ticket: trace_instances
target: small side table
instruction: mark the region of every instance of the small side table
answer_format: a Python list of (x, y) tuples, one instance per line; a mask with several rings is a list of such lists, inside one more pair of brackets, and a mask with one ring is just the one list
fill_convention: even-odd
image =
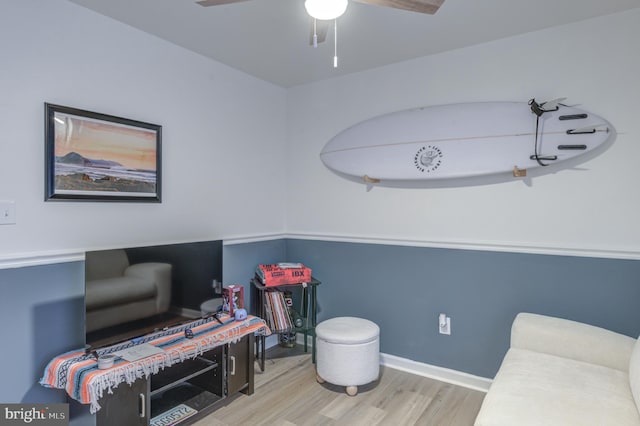
[[(322, 283), (313, 277), (310, 282), (266, 287), (255, 276), (251, 281), (251, 297), (253, 301), (254, 315), (259, 317), (265, 320), (265, 292), (272, 290), (282, 291), (286, 289), (297, 288), (302, 288), (303, 312), (299, 312), (303, 320), (303, 326), (284, 330), (272, 330), (273, 333), (295, 332), (304, 334), (304, 352), (308, 351), (307, 337), (312, 336), (312, 362), (315, 363), (316, 347), (316, 337), (315, 332), (317, 309), (317, 286)], [(266, 336), (257, 336), (256, 343), (256, 357), (259, 361), (261, 371), (264, 371), (265, 367), (266, 349), (265, 344)]]

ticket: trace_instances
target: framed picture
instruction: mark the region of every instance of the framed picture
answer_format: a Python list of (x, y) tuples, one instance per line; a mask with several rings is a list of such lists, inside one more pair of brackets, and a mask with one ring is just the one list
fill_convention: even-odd
[(161, 126), (153, 124), (62, 106), (45, 103), (45, 200), (161, 202)]

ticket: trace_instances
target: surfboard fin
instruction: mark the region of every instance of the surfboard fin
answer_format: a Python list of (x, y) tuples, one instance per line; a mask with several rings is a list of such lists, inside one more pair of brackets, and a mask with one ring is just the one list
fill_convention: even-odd
[(558, 156), (554, 155), (543, 156), (541, 155), (532, 155), (528, 158), (530, 158), (530, 160), (544, 161), (554, 161), (558, 159)]
[(544, 114), (545, 112), (556, 111), (558, 110), (560, 105), (562, 105), (561, 102), (567, 98), (558, 98), (548, 101), (540, 103), (536, 102), (535, 98), (532, 98), (529, 102), (530, 107), (532, 112), (538, 117)]
[(564, 105), (560, 102), (565, 101), (566, 97), (562, 97), (560, 98), (552, 99), (552, 100), (544, 102), (540, 105), (545, 112), (558, 110), (560, 105)]
[(587, 126), (580, 128), (567, 130), (566, 133), (571, 135), (582, 134), (590, 134), (595, 133), (598, 131), (604, 131), (608, 132), (610, 128), (606, 127), (607, 128), (599, 130), (596, 128), (603, 126), (604, 124), (605, 123), (598, 125)]
[(588, 116), (589, 115), (585, 113), (582, 113), (578, 114), (573, 114), (558, 116), (559, 120), (564, 121), (569, 120), (586, 119)]

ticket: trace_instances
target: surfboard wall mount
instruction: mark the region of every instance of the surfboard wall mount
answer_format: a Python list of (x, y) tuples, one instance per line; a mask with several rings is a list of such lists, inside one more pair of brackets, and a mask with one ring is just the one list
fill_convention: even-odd
[(513, 176), (516, 177), (526, 177), (527, 175), (527, 170), (525, 169), (519, 169), (518, 166), (514, 166), (513, 171)]

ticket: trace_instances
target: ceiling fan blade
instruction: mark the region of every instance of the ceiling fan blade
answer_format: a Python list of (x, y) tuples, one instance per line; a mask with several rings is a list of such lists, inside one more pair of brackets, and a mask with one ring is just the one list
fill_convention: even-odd
[(222, 5), (246, 1), (248, 0), (202, 0), (200, 1), (196, 1), (196, 3), (204, 7)]
[[(321, 20), (315, 20), (315, 33), (317, 36), (317, 43), (321, 43), (325, 41), (331, 21)], [(314, 18), (310, 18), (310, 45), (314, 46)]]
[(388, 7), (427, 14), (435, 14), (443, 3), (445, 0), (354, 0), (354, 1), (367, 4)]

